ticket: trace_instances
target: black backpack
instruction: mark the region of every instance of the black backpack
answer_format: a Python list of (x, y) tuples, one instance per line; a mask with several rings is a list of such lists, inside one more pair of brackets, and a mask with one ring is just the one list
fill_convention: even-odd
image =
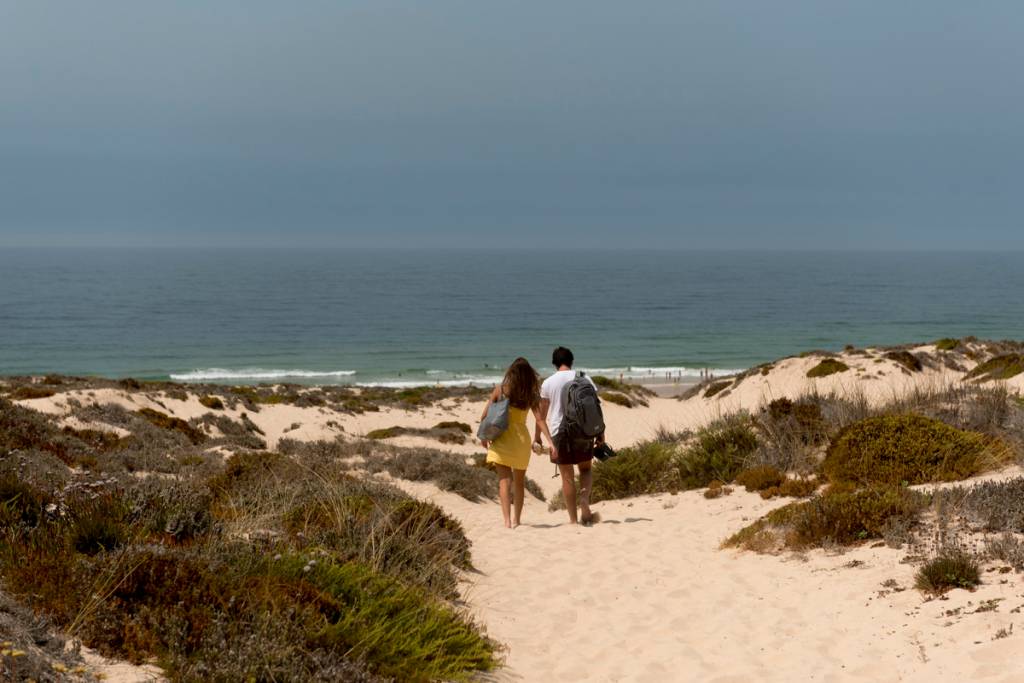
[(592, 439), (601, 435), (605, 430), (603, 415), (597, 391), (595, 387), (582, 371), (577, 371), (575, 378), (562, 388), (563, 428), (567, 434), (577, 437)]

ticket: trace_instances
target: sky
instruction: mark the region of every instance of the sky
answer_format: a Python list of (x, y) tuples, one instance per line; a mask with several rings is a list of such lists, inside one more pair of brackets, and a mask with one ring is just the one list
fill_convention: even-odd
[(479, 0), (423, 2), (222, 0), (54, 2), (0, 3), (0, 247), (22, 245), (663, 248), (1024, 249), (1024, 4), (1005, 1), (806, 1), (490, 2)]

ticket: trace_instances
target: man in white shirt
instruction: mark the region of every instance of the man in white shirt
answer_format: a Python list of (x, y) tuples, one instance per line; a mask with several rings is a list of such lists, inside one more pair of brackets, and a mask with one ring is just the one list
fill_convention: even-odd
[[(564, 387), (576, 378), (572, 367), (574, 359), (572, 352), (564, 347), (557, 347), (552, 354), (552, 363), (557, 371), (542, 383), (540, 407), (541, 412), (547, 415), (547, 422), (558, 454), (553, 460), (558, 466), (562, 481), (562, 488), (571, 524), (575, 524), (579, 521), (587, 526), (597, 520), (589, 505), (589, 498), (592, 485), (591, 463), (593, 458), (594, 444), (592, 440), (584, 442), (569, 440), (563, 426), (564, 408), (562, 404)], [(580, 487), (577, 495), (574, 466), (579, 469)], [(539, 428), (535, 432), (534, 443), (542, 443)], [(577, 502), (581, 513), (577, 519)], [(598, 440), (603, 442), (603, 434)]]

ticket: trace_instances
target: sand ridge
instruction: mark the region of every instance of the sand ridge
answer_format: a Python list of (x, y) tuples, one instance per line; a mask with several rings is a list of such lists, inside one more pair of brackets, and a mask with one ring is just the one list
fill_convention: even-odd
[[(471, 541), (475, 571), (465, 573), (462, 593), (472, 614), (504, 648), (507, 666), (492, 676), (501, 681), (705, 681), (720, 683), (755, 681), (1024, 681), (1024, 660), (1019, 658), (1024, 584), (1020, 574), (987, 575), (977, 591), (954, 590), (946, 599), (928, 600), (912, 588), (915, 565), (902, 562), (907, 552), (867, 544), (835, 555), (821, 550), (772, 556), (718, 548), (723, 539), (786, 500), (765, 500), (741, 490), (711, 501), (695, 491), (597, 503), (603, 522), (591, 528), (569, 526), (565, 512), (548, 512), (546, 504), (528, 495), (521, 528), (504, 530), (497, 502), (472, 503), (428, 484), (394, 481), (400, 488), (437, 503), (462, 522)], [(805, 376), (823, 358), (816, 356), (778, 360), (767, 374), (751, 373), (715, 397), (651, 398), (648, 408), (605, 407), (610, 442), (619, 448), (653, 436), (657, 429), (690, 430), (737, 409), (755, 411), (773, 398), (798, 396), (808, 391), (856, 392), (878, 403), (915, 388), (960, 382), (965, 371), (932, 368), (913, 374), (876, 354), (840, 354), (851, 370), (817, 380)], [(246, 414), (265, 432), (270, 449), (283, 437), (308, 440), (358, 437), (387, 426), (430, 427), (442, 420), (459, 420), (475, 426), (482, 408), (481, 402), (447, 401), (418, 411), (389, 408), (357, 415), (274, 404)], [(197, 401), (153, 400), (103, 389), (82, 400), (130, 402), (130, 408), (153, 407), (187, 419), (207, 412)], [(533, 456), (528, 473), (550, 497), (560, 487), (546, 456)], [(417, 436), (387, 440), (398, 445), (423, 445), (468, 454), (480, 452), (479, 444), (443, 445)], [(58, 416), (65, 412), (67, 394), (20, 402)], [(1012, 392), (1024, 390), (1024, 375), (1006, 383)], [(995, 638), (998, 629), (1018, 628), (1008, 638)], [(976, 611), (987, 600), (997, 600), (997, 609)], [(224, 411), (237, 419), (241, 409)]]

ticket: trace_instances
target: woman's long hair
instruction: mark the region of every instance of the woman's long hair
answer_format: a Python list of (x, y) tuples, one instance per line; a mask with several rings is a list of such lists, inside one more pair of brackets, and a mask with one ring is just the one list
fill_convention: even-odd
[(513, 361), (506, 372), (502, 385), (504, 395), (508, 398), (511, 405), (520, 409), (530, 409), (539, 404), (540, 377), (536, 371), (525, 358), (519, 357)]

